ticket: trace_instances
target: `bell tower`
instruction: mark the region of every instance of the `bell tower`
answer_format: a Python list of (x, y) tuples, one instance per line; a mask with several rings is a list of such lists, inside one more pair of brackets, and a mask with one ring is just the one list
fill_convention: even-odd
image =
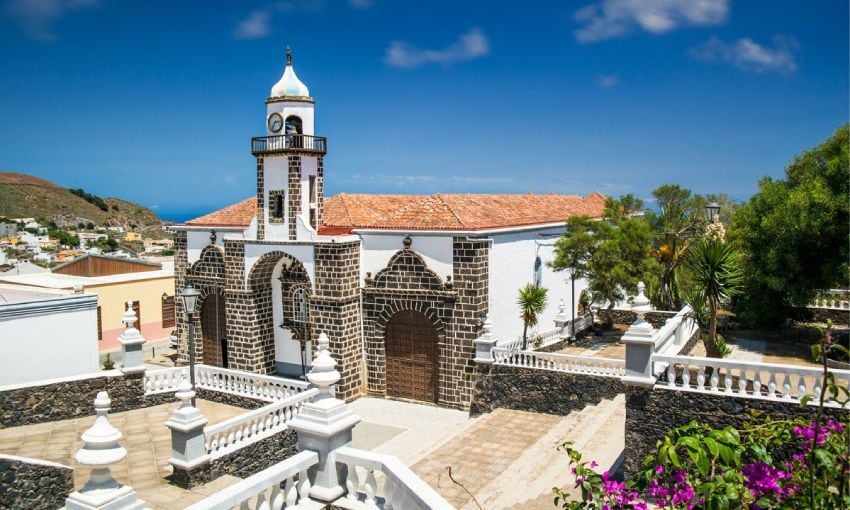
[(292, 52), (287, 46), (285, 69), (281, 78), (271, 89), (270, 97), (266, 101), (266, 136), (252, 138), (252, 152), (257, 159), (257, 239), (262, 240), (311, 240), (322, 221), (323, 191), (323, 159), (327, 146), (326, 138), (314, 135), (314, 101), (307, 87), (296, 75), (292, 63)]

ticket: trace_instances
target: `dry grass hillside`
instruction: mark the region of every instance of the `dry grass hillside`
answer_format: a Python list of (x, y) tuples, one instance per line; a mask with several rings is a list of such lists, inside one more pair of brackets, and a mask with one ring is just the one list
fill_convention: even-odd
[(139, 205), (117, 198), (100, 198), (86, 193), (74, 192), (44, 179), (24, 174), (11, 172), (0, 172), (0, 216), (11, 217), (32, 217), (55, 221), (58, 225), (75, 226), (79, 223), (91, 221), (99, 226), (121, 226), (132, 228), (141, 228), (162, 224), (160, 218), (150, 210)]

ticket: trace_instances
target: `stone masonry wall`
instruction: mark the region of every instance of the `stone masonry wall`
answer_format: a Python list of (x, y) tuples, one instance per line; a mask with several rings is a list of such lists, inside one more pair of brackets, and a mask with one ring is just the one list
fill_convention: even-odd
[(363, 394), (362, 373), (362, 362), (363, 356), (361, 344), (359, 284), (360, 241), (341, 243), (319, 244), (315, 246), (315, 292), (310, 297), (310, 309), (311, 333), (314, 346), (319, 334), (325, 333), (330, 341), (330, 350), (333, 356), (338, 362), (337, 368), (341, 375), (341, 380), (336, 386), (336, 396), (349, 402)]
[(265, 225), (264, 210), (265, 204), (264, 181), (264, 157), (258, 155), (257, 160), (257, 209), (256, 213), (257, 235), (257, 240), (264, 240), (265, 236)]
[(565, 416), (574, 411), (580, 410), (589, 405), (596, 405), (604, 399), (613, 399), (619, 394), (627, 392), (625, 386), (616, 378), (573, 374), (544, 370), (505, 366), (480, 364), (478, 377), (469, 413), (474, 416), (500, 408)]
[(66, 497), (74, 490), (73, 475), (73, 468), (63, 465), (37, 460), (4, 455), (0, 455), (0, 508), (9, 509), (54, 510), (58, 508), (64, 508)]
[[(752, 420), (748, 415), (749, 409), (764, 412), (763, 416), (775, 419), (786, 419), (790, 417), (814, 417), (817, 407), (809, 406), (802, 408), (795, 402), (770, 401), (733, 396), (679, 391), (660, 388), (644, 389), (630, 387), (627, 392), (624, 467), (627, 475), (640, 471), (646, 456), (655, 453), (657, 441), (661, 440), (671, 429), (685, 425), (693, 420), (715, 427), (742, 427), (746, 421)], [(827, 408), (826, 417), (838, 418), (841, 410)]]
[(297, 453), (297, 433), (290, 429), (286, 429), (271, 436), (200, 466), (190, 471), (175, 468), (169, 480), (179, 487), (187, 489), (209, 482), (225, 475), (230, 475), (242, 478), (246, 478), (288, 458)]
[[(676, 315), (679, 312), (667, 311), (653, 311), (645, 314), (645, 320), (650, 323), (653, 327), (657, 329), (663, 326), (666, 320)], [(627, 310), (622, 310), (614, 309), (612, 312), (615, 323), (630, 325), (637, 320), (637, 316), (633, 311)], [(605, 311), (601, 310), (595, 314), (599, 317), (604, 317)]]
[(0, 392), (0, 428), (5, 428), (89, 416), (93, 414), (93, 401), (99, 391), (107, 391), (112, 401), (110, 412), (114, 413), (158, 405), (176, 401), (173, 393), (145, 396), (143, 386), (143, 374), (122, 375), (117, 369), (92, 378), (35, 386), (29, 386)]

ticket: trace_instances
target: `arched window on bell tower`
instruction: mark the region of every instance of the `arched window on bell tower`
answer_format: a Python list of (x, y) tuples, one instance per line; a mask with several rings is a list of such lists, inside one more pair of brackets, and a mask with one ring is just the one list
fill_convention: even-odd
[(300, 148), (304, 146), (302, 138), (303, 132), (303, 125), (302, 120), (299, 116), (291, 115), (285, 119), (285, 132), (287, 136), (287, 147)]

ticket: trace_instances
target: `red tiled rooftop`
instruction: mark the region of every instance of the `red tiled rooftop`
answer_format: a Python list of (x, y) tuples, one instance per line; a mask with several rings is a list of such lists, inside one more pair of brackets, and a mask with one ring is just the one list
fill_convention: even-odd
[[(349, 233), (354, 229), (455, 230), (478, 230), (558, 223), (571, 216), (584, 215), (599, 219), (603, 215), (605, 196), (595, 191), (588, 196), (545, 194), (456, 194), (410, 195), (342, 194), (324, 199), (324, 222), (319, 231), (322, 235), (337, 235)], [(250, 198), (241, 202), (192, 220), (185, 224), (194, 226), (248, 226), (256, 213), (256, 198)]]
[(257, 204), (256, 197), (252, 197), (222, 209), (215, 211), (203, 216), (187, 221), (185, 225), (198, 226), (224, 226), (247, 227), (256, 214)]
[(599, 219), (603, 215), (605, 196), (595, 191), (586, 197), (576, 195), (492, 194), (381, 195), (361, 194), (341, 194), (325, 200), (323, 230), (349, 228), (424, 230), (478, 230), (557, 223), (571, 216), (585, 215)]

